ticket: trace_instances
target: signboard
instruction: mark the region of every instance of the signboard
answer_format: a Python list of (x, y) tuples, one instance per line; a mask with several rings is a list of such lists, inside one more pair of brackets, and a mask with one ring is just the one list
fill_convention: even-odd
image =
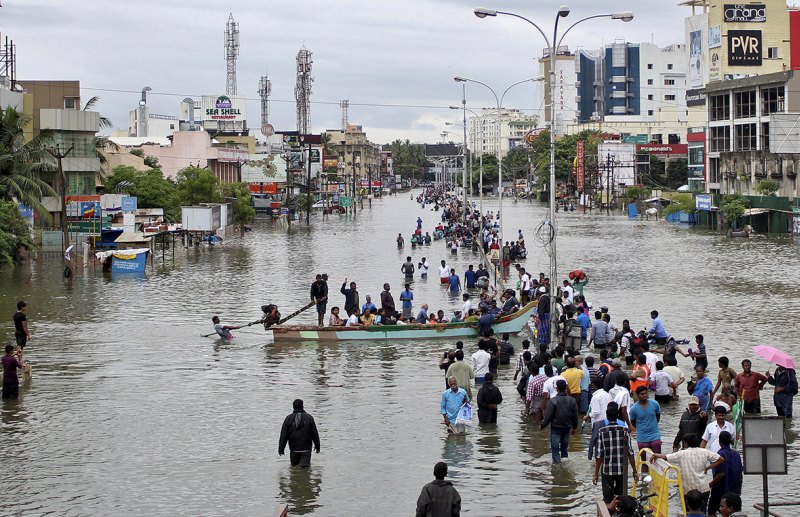
[(272, 182), (286, 183), (287, 179), (286, 166), (286, 161), (280, 155), (274, 154), (257, 154), (250, 155), (247, 161), (241, 165), (241, 181), (247, 183), (274, 183)]
[(304, 145), (321, 145), (322, 143), (321, 135), (317, 134), (302, 134), (298, 136), (299, 142)]
[(708, 49), (721, 47), (722, 42), (721, 29), (720, 24), (715, 26), (710, 26), (708, 30)]
[(709, 211), (712, 209), (712, 194), (701, 194), (696, 196), (695, 201), (696, 206), (696, 210)]
[(29, 206), (21, 203), (17, 205), (18, 209), (19, 212), (22, 218), (27, 219), (32, 218), (33, 216), (33, 209)]
[(488, 256), (489, 259), (491, 263), (496, 265), (500, 263), (500, 249), (489, 249)]
[(723, 19), (726, 22), (766, 22), (766, 8), (765, 4), (724, 4)]
[(335, 157), (331, 158), (326, 156), (323, 161), (323, 167), (326, 171), (330, 171), (330, 170), (334, 171), (338, 170), (338, 158)]
[(688, 144), (636, 144), (636, 150), (637, 154), (675, 155), (688, 155)]
[(729, 30), (727, 34), (728, 38), (728, 66), (762, 66), (762, 31), (758, 30)]
[(686, 105), (690, 107), (693, 106), (700, 106), (705, 105), (706, 101), (706, 94), (699, 89), (693, 89), (691, 90), (687, 90), (685, 95)]
[(246, 161), (249, 157), (249, 152), (245, 149), (223, 148), (217, 148), (217, 161), (222, 162), (242, 162)]
[(530, 146), (534, 144), (534, 142), (547, 130), (544, 128), (536, 128), (529, 131), (525, 134), (524, 140), (526, 144)]
[(647, 134), (638, 134), (634, 135), (632, 134), (623, 135), (622, 141), (625, 143), (641, 144), (645, 144), (649, 143), (650, 139)]
[(352, 197), (340, 196), (339, 198), (339, 202), (340, 206), (344, 207), (348, 207), (352, 206)]
[(579, 191), (584, 190), (585, 180), (584, 153), (584, 141), (577, 141), (576, 148), (576, 186)]
[(138, 210), (138, 198), (134, 196), (123, 196), (121, 202), (121, 210), (124, 212), (130, 212)]
[(709, 82), (722, 80), (721, 69), (721, 60), (720, 51), (715, 50), (710, 52)]
[(201, 120), (233, 121), (238, 122), (246, 120), (246, 103), (244, 98), (239, 96), (216, 95), (204, 95), (202, 99)]
[(691, 87), (697, 88), (703, 86), (703, 68), (701, 56), (702, 56), (702, 32), (701, 30), (689, 32), (689, 83)]
[(310, 151), (310, 162), (313, 163), (320, 163), (321, 159), (321, 154), (319, 149), (312, 148)]
[[(382, 186), (382, 182), (379, 180), (372, 180), (372, 187), (374, 188), (378, 188)], [(359, 181), (359, 185), (362, 187), (367, 187), (369, 184), (369, 180), (363, 180), (363, 179)]]
[(249, 191), (254, 194), (277, 194), (278, 188), (277, 183), (249, 183)]

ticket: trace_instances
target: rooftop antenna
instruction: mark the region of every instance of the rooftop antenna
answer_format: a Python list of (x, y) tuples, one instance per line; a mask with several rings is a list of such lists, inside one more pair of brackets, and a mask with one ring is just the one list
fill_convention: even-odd
[(295, 92), (297, 116), (297, 129), (300, 134), (307, 134), (310, 126), (310, 99), (312, 91), (312, 86), (313, 78), (311, 74), (313, 60), (311, 58), (312, 53), (303, 46), (299, 51), (296, 58), (297, 64), (297, 72)]
[(234, 21), (231, 13), (229, 13), (229, 18), (226, 24), (225, 39), (225, 55), (227, 63), (227, 70), (226, 93), (228, 96), (237, 95), (236, 61), (239, 54), (239, 24)]
[(342, 110), (342, 131), (346, 130), (348, 123), (348, 116), (349, 100), (340, 100), (340, 106)]
[(261, 132), (267, 139), (274, 134), (274, 127), (269, 122), (269, 97), (271, 94), (271, 81), (269, 80), (267, 75), (260, 77), (258, 91), (261, 102)]

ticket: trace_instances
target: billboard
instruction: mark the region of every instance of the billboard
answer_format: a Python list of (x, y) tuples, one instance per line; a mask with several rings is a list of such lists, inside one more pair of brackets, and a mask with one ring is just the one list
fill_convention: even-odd
[(280, 155), (272, 154), (257, 155), (250, 155), (249, 160), (241, 165), (241, 174), (242, 182), (249, 183), (271, 183), (273, 182), (286, 183), (287, 178), (286, 169), (286, 162)]
[(775, 153), (783, 153), (796, 154), (800, 153), (800, 115), (796, 113), (770, 113), (769, 136), (769, 142), (770, 152)]
[(727, 34), (728, 36), (728, 66), (762, 66), (762, 31), (758, 30), (729, 30)]
[(580, 191), (584, 190), (585, 182), (584, 152), (584, 141), (578, 141), (576, 145), (576, 162), (575, 166), (576, 172), (576, 188)]
[(709, 80), (710, 82), (722, 80), (721, 67), (721, 58), (719, 50), (711, 50), (710, 55)]
[(246, 120), (246, 105), (245, 98), (240, 96), (214, 95), (204, 95), (202, 98), (200, 118), (204, 121), (211, 120), (229, 122), (240, 122)]
[(700, 30), (690, 32), (689, 37), (689, 66), (690, 86), (693, 88), (699, 88), (704, 86), (703, 77), (702, 50), (702, 31)]
[(723, 15), (724, 22), (766, 22), (766, 8), (765, 4), (749, 4), (724, 4)]
[(695, 199), (696, 205), (696, 210), (701, 210), (708, 211), (712, 209), (712, 194), (698, 194)]
[(719, 48), (722, 44), (721, 28), (720, 24), (715, 26), (710, 26), (708, 30), (708, 48)]

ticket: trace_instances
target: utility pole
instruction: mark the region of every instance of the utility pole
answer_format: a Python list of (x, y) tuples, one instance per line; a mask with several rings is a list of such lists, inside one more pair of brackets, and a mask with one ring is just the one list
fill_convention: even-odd
[(611, 194), (610, 187), (611, 165), (611, 161), (612, 159), (610, 151), (607, 155), (606, 172), (606, 192), (607, 196), (606, 197), (607, 215), (611, 214), (610, 213), (610, 208)]
[(60, 151), (60, 145), (57, 145), (55, 150), (51, 149), (46, 150), (57, 160), (57, 164), (59, 176), (61, 200), (61, 226), (63, 234), (63, 238), (62, 251), (66, 249), (69, 245), (69, 235), (67, 221), (66, 199), (67, 187), (65, 174), (63, 168), (62, 160), (72, 152), (75, 146), (71, 146), (64, 154)]

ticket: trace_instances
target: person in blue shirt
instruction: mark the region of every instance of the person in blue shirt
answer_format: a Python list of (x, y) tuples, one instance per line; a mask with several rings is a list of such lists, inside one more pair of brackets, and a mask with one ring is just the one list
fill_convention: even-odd
[(362, 309), (361, 310), (362, 314), (364, 314), (370, 312), (374, 309), (377, 309), (376, 305), (371, 301), (371, 297), (370, 295), (366, 295), (366, 303), (362, 305)]
[(474, 288), (477, 280), (477, 272), (473, 270), (473, 265), (469, 265), (467, 270), (464, 275), (465, 285), (466, 288)]
[(423, 222), (421, 218), (422, 217), (418, 217), (417, 221), (417, 229), (419, 229), (421, 230)]
[(449, 288), (451, 292), (456, 293), (461, 291), (461, 286), (460, 277), (456, 274), (455, 269), (451, 269), (450, 272), (451, 273), (448, 279), (449, 284)]
[(713, 385), (710, 379), (705, 374), (705, 368), (699, 364), (695, 369), (697, 379), (693, 390), (692, 395), (698, 398), (699, 402), (700, 411), (708, 411), (710, 407), (711, 395), (713, 389)]
[(657, 310), (652, 310), (650, 314), (653, 322), (648, 332), (654, 336), (657, 344), (661, 346), (665, 346), (668, 335), (665, 329), (662, 321)]
[(419, 324), (424, 324), (428, 323), (428, 306), (427, 304), (423, 304), (416, 318), (415, 322)]
[(584, 341), (587, 337), (588, 330), (591, 326), (591, 321), (588, 315), (584, 311), (580, 311), (576, 318), (576, 322), (577, 321), (581, 327), (581, 336)]
[(462, 406), (469, 401), (469, 397), (466, 391), (462, 388), (458, 388), (457, 379), (454, 375), (448, 378), (449, 388), (442, 393), (441, 400), (441, 413), (443, 416), (444, 425), (448, 427), (448, 432), (463, 432), (456, 428), (456, 419), (459, 411)]
[(408, 318), (412, 316), (413, 301), (414, 295), (410, 288), (410, 284), (405, 284), (405, 290), (400, 293), (400, 299), (402, 303), (402, 313), (405, 318)]
[(661, 453), (661, 439), (659, 427), (661, 412), (660, 406), (658, 402), (654, 400), (649, 400), (648, 390), (647, 386), (639, 386), (636, 390), (636, 394), (638, 398), (637, 403), (632, 406), (629, 410), (629, 418), (632, 424), (636, 429), (636, 438), (639, 449), (648, 448), (657, 453)]

